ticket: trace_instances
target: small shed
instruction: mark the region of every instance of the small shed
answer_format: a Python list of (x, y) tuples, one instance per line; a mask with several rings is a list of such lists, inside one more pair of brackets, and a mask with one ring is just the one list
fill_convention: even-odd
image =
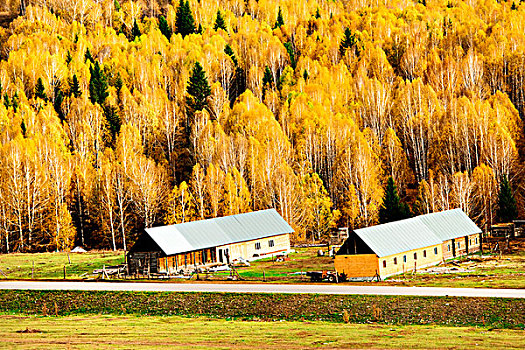
[(131, 273), (176, 273), (182, 269), (193, 268), (202, 265), (217, 263), (229, 263), (234, 260), (252, 260), (285, 252), (290, 251), (290, 241), (289, 234), (294, 231), (275, 209), (268, 209), (259, 211), (159, 227), (145, 229), (135, 244), (128, 253), (128, 263)]

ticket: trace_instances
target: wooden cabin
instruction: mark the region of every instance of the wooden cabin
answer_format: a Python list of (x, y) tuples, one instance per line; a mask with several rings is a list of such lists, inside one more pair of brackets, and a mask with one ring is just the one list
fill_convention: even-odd
[(174, 274), (182, 270), (207, 264), (220, 263), (226, 264), (236, 260), (243, 259), (247, 261), (279, 254), (290, 250), (290, 241), (289, 234), (295, 232), (274, 208), (260, 211), (179, 224), (145, 229), (135, 244), (128, 253), (128, 266), (131, 274), (138, 273), (144, 274), (157, 273), (165, 273)]
[(423, 268), (437, 264), (444, 260), (479, 251), (481, 240), (481, 231), (460, 208), (447, 211), (429, 214), (407, 219), (360, 229), (353, 230), (347, 239), (336, 254), (334, 264), (338, 273), (343, 273), (350, 278), (372, 278), (376, 277), (385, 278), (390, 276)]

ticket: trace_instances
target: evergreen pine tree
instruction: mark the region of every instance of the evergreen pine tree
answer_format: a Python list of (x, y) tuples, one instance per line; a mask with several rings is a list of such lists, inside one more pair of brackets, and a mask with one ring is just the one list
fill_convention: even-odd
[(88, 61), (92, 63), (93, 64), (94, 64), (94, 60), (90, 51), (88, 47), (85, 53), (85, 62)]
[(193, 15), (190, 8), (189, 1), (184, 2), (183, 0), (180, 0), (177, 8), (176, 15), (176, 32), (181, 34), (184, 37), (189, 34), (195, 33), (195, 23)]
[(357, 40), (355, 36), (349, 28), (346, 28), (344, 33), (344, 37), (340, 45), (339, 50), (341, 56), (344, 56), (347, 50), (347, 49), (356, 47), (357, 43)]
[(71, 63), (72, 59), (72, 57), (70, 52), (68, 49), (66, 57), (66, 64), (69, 65)]
[(222, 29), (225, 31), (227, 31), (227, 29), (225, 21), (220, 10), (221, 9), (219, 9), (216, 16), (216, 20), (214, 26), (214, 30)]
[(498, 208), (496, 214), (500, 222), (509, 223), (513, 220), (517, 218), (518, 214), (517, 210), (516, 201), (512, 189), (508, 180), (505, 175), (500, 182), (500, 188), (498, 196)]
[(239, 65), (238, 64), (238, 62), (232, 48), (231, 48), (229, 44), (226, 44), (224, 51), (232, 60), (233, 61), (235, 66)]
[(238, 61), (232, 48), (227, 43), (224, 50), (224, 52), (233, 60), (235, 68), (235, 72), (231, 80), (231, 87), (229, 91), (229, 96), (230, 106), (233, 107), (233, 105), (238, 96), (245, 92), (246, 88), (246, 79), (244, 70), (240, 67)]
[(303, 77), (305, 81), (309, 78), (309, 74), (307, 70), (305, 69), (303, 73)]
[(295, 57), (293, 46), (291, 42), (286, 42), (288, 43), (284, 43), (284, 45), (289, 56), (290, 60), (291, 67), (295, 70), (296, 66), (296, 62)]
[(107, 90), (108, 86), (106, 77), (103, 71), (101, 71), (98, 61), (96, 61), (94, 67), (90, 67), (90, 74), (91, 72), (90, 82), (89, 86), (90, 100), (93, 104), (98, 103), (102, 106), (105, 100), (109, 94)]
[(201, 34), (203, 33), (203, 29), (201, 24), (199, 22), (199, 24), (198, 28), (196, 32), (197, 34)]
[(321, 17), (320, 13), (319, 8), (317, 8), (315, 16), (316, 19), (320, 19)]
[(141, 36), (141, 33), (137, 23), (135, 19), (134, 22), (132, 30), (132, 41), (133, 41)]
[(172, 30), (164, 16), (161, 16), (159, 19), (159, 29), (161, 32), (168, 40), (169, 41), (172, 35)]
[(22, 134), (25, 139), (26, 136), (27, 128), (25, 123), (23, 119), (22, 118), (21, 126), (20, 124), (21, 128)]
[(262, 82), (263, 86), (262, 93), (262, 99), (264, 100), (266, 91), (269, 87), (270, 88), (275, 85), (275, 84), (272, 73), (271, 72), (268, 66), (266, 66)]
[(48, 99), (46, 94), (42, 79), (40, 78), (38, 78), (37, 83), (35, 87), (35, 97), (38, 98), (39, 98), (47, 102)]
[(13, 96), (11, 102), (12, 107), (13, 105), (13, 110), (16, 114), (19, 104), (19, 97), (17, 92), (15, 92)]
[(60, 120), (63, 121), (65, 120), (65, 116), (62, 109), (62, 104), (64, 97), (63, 93), (60, 88), (60, 84), (55, 87), (55, 97), (53, 105), (56, 112)]
[(410, 216), (410, 209), (406, 203), (401, 203), (397, 190), (396, 186), (392, 177), (388, 177), (387, 186), (386, 186), (382, 204), (379, 211), (379, 223), (385, 223), (399, 220), (404, 219)]
[(109, 141), (113, 146), (115, 142), (117, 137), (117, 136), (120, 131), (121, 125), (121, 120), (117, 112), (117, 108), (114, 107), (109, 104), (106, 104), (103, 108), (104, 114), (108, 123), (110, 135), (111, 135), (111, 140)]
[(187, 92), (186, 105), (188, 114), (192, 114), (196, 112), (196, 111), (200, 111), (208, 107), (208, 98), (211, 94), (211, 89), (206, 77), (205, 72), (200, 63), (196, 62), (192, 71), (187, 88)]
[(279, 5), (278, 13), (276, 21), (274, 25), (274, 29), (279, 28), (284, 25), (284, 21), (281, 8)]
[(8, 92), (4, 93), (4, 105), (7, 110), (11, 105), (10, 99), (7, 93)]
[(79, 82), (77, 77), (75, 73), (70, 83), (70, 95), (72, 95), (77, 98), (81, 96), (82, 92), (80, 88)]
[(118, 72), (115, 80), (115, 84), (114, 85), (116, 89), (118, 94), (120, 95), (121, 90), (123, 86), (123, 82), (121, 77), (119, 72)]
[(511, 10), (517, 10), (517, 7), (514, 1), (511, 6)]

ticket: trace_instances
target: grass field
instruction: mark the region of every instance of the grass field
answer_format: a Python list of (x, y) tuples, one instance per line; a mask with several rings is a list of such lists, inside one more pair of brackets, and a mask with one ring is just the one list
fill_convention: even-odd
[[(473, 255), (474, 260), (464, 259), (447, 264), (448, 267), (468, 270), (470, 272), (456, 272), (436, 274), (420, 273), (393, 276), (385, 281), (373, 283), (383, 285), (450, 287), (521, 288), (525, 288), (525, 240), (513, 241), (511, 253), (490, 257), (479, 262), (479, 256)], [(123, 252), (92, 252), (80, 254), (71, 254), (63, 253), (11, 254), (0, 255), (0, 279), (30, 279), (33, 274), (33, 279), (63, 279), (65, 266), (68, 279), (77, 279), (82, 275), (104, 266), (120, 264), (124, 261)], [(295, 253), (291, 253), (287, 261), (276, 262), (271, 258), (263, 259), (252, 262), (251, 266), (238, 268), (238, 272), (243, 279), (250, 281), (261, 281), (285, 283), (307, 282), (308, 278), (297, 273), (315, 270), (334, 270), (333, 259), (327, 256), (317, 257), (317, 251), (321, 248), (297, 248)], [(225, 280), (230, 273), (215, 273), (210, 279), (219, 280)]]
[(513, 298), (420, 297), (413, 296), (347, 295), (257, 293), (151, 292), (83, 291), (41, 291), (1, 290), (0, 295), (0, 313), (62, 316), (102, 314), (156, 316), (181, 316), (190, 317), (201, 316), (242, 320), (323, 321), (342, 323), (346, 319), (352, 323), (377, 323), (393, 325), (414, 325), (471, 326), (525, 330), (525, 299)]
[(29, 279), (33, 276), (34, 279), (63, 279), (64, 275), (64, 265), (66, 268), (66, 276), (70, 279), (74, 279), (85, 273), (90, 273), (95, 269), (101, 268), (105, 265), (108, 266), (113, 265), (122, 264), (124, 260), (123, 252), (104, 251), (102, 252), (74, 253), (18, 253), (4, 254), (0, 255), (0, 279)]
[(283, 349), (287, 348), (314, 349), (376, 348), (387, 349), (473, 349), (525, 349), (525, 330), (493, 330), (483, 327), (403, 326), (396, 326), (372, 324), (364, 325), (321, 322), (289, 322), (233, 321), (200, 317), (196, 318), (170, 317), (149, 317), (97, 315), (66, 317), (45, 317), (0, 315), (0, 348), (31, 348), (46, 349), (65, 348), (80, 349), (176, 347), (181, 348), (210, 349)]

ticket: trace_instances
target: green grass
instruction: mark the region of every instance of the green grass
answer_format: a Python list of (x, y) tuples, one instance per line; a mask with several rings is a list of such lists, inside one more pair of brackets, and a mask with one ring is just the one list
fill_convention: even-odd
[[(206, 349), (275, 349), (298, 348), (305, 349), (334, 348), (345, 349), (349, 348), (414, 349), (436, 348), (443, 349), (525, 349), (525, 330), (492, 330), (486, 327), (398, 326), (371, 324), (366, 325), (322, 322), (287, 321), (281, 322), (234, 321), (201, 317), (189, 318), (174, 316), (141, 317), (133, 316), (98, 315), (66, 317), (47, 317), (0, 315), (0, 340), (0, 348), (41, 349), (71, 348), (75, 349), (134, 348), (153, 348), (168, 347)], [(36, 333), (20, 333), (26, 329)]]
[(158, 316), (170, 315), (177, 316), (204, 316), (222, 318), (298, 321), (296, 320), (343, 322), (343, 313), (347, 313), (349, 321), (353, 323), (414, 324), (453, 326), (485, 326), (495, 328), (525, 329), (525, 299), (501, 298), (416, 297), (402, 296), (346, 295), (235, 293), (208, 293), (196, 292), (190, 293), (156, 292), (33, 291), (5, 290), (0, 292), (0, 313), (61, 316), (93, 314), (108, 314)]
[(103, 251), (105, 252), (70, 253), (68, 258), (68, 253), (18, 253), (4, 254), (0, 255), (0, 279), (29, 279), (32, 277), (33, 263), (34, 261), (34, 269), (33, 278), (38, 279), (62, 279), (64, 276), (64, 266), (66, 266), (66, 275), (68, 279), (79, 278), (79, 276), (85, 273), (91, 273), (95, 269), (101, 268), (105, 265), (108, 266), (122, 264), (124, 260), (123, 252)]
[[(375, 285), (425, 286), (440, 287), (474, 287), (497, 288), (525, 288), (525, 239), (521, 248), (515, 247), (512, 254), (503, 255), (501, 259), (494, 259), (489, 261), (475, 262), (464, 259), (457, 261), (463, 269), (472, 267), (474, 271), (466, 273), (432, 274), (416, 274), (396, 275), (383, 282), (374, 282)], [(8, 254), (0, 255), (0, 279), (31, 279), (32, 263), (35, 262), (34, 279), (63, 279), (63, 268), (65, 264), (68, 279), (75, 279), (85, 273), (90, 273), (95, 269), (110, 265), (120, 264), (124, 261), (123, 252), (92, 252), (80, 254), (70, 254), (71, 265), (69, 263), (67, 253)], [(249, 267), (241, 267), (237, 270), (243, 279), (249, 281), (263, 281), (263, 275), (266, 282), (285, 283), (291, 283), (310, 282), (308, 277), (292, 273), (311, 271), (334, 270), (333, 259), (327, 256), (321, 257), (316, 256), (319, 248), (297, 248), (295, 253), (289, 254), (289, 260), (277, 262), (270, 258), (253, 261)], [(220, 272), (213, 275), (210, 279), (215, 280), (225, 280), (230, 272)], [(184, 282), (182, 279), (174, 282)], [(357, 282), (348, 282), (353, 284)]]

